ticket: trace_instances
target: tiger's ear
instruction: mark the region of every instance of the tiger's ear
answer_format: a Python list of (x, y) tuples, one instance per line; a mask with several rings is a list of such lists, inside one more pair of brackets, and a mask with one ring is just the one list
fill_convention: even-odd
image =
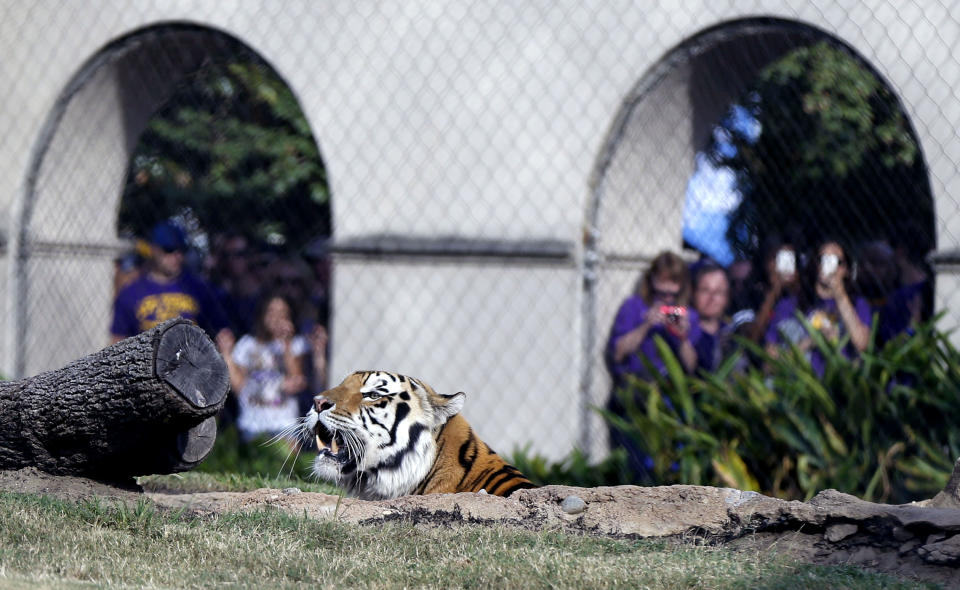
[(431, 396), (431, 405), (433, 406), (438, 426), (447, 422), (453, 416), (461, 411), (464, 403), (466, 394), (462, 391), (451, 395), (444, 395), (438, 394)]

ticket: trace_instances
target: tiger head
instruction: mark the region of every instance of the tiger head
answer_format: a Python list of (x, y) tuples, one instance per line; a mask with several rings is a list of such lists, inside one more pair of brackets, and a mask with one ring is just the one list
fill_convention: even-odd
[(441, 395), (419, 380), (383, 371), (360, 371), (350, 375), (339, 385), (316, 396), (314, 404), (301, 425), (301, 433), (304, 438), (315, 437), (319, 452), (312, 469), (314, 476), (342, 487), (355, 496), (366, 499), (384, 499), (412, 493), (418, 484), (427, 477), (437, 455), (436, 432), (462, 408), (466, 394)]

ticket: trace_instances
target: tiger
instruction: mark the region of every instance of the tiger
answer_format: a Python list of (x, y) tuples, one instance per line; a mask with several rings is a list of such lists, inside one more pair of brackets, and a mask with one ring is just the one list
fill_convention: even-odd
[(318, 479), (333, 483), (357, 498), (372, 500), (392, 499), (403, 495), (466, 492), (485, 492), (492, 495), (507, 496), (519, 490), (537, 487), (515, 467), (505, 461), (477, 436), (460, 412), (465, 400), (465, 392), (446, 395), (439, 394), (422, 380), (387, 371), (358, 371), (349, 375), (337, 386), (315, 396), (311, 408), (298, 427), (303, 440), (315, 439), (318, 451), (312, 466), (312, 474)]

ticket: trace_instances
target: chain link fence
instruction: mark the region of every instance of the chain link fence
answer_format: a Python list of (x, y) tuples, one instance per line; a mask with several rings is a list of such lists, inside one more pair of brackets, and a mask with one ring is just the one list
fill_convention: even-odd
[[(946, 309), (945, 328), (954, 325), (960, 146), (954, 130), (960, 117), (960, 63), (952, 47), (960, 26), (949, 2), (874, 2), (845, 8), (830, 2), (686, 3), (670, 8), (609, 2), (291, 3), (8, 3), (0, 9), (5, 136), (0, 140), (3, 326), (2, 373), (15, 378), (54, 368), (109, 343), (114, 299), (123, 286), (158, 263), (151, 228), (171, 218), (185, 233), (184, 266), (210, 285), (236, 338), (256, 332), (258, 300), (280, 291), (293, 301), (292, 319), (303, 340), (308, 393), (356, 369), (382, 368), (419, 376), (443, 392), (467, 391), (466, 415), (490, 444), (506, 452), (525, 446), (556, 461), (578, 447), (596, 458), (607, 452), (607, 429), (592, 408), (605, 404), (612, 382), (604, 359), (616, 314), (656, 255), (671, 250), (693, 266), (712, 260), (729, 272), (720, 307), (724, 323), (743, 310), (760, 311), (782, 245), (788, 245), (797, 286), (806, 268), (820, 264), (823, 241), (839, 241), (851, 291), (879, 310), (902, 288), (921, 284), (893, 331)], [(709, 304), (693, 299), (674, 302), (693, 310)]]

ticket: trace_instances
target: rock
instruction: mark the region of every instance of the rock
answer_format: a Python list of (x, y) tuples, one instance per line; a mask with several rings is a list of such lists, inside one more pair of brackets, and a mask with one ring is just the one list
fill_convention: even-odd
[(291, 487), (289, 488), (285, 488), (282, 490), (284, 494), (289, 495), (298, 494), (302, 493), (300, 489), (296, 487)]
[(563, 500), (561, 504), (561, 509), (566, 513), (571, 515), (580, 514), (586, 510), (586, 502), (578, 496), (570, 495)]
[(928, 501), (926, 505), (931, 507), (960, 509), (960, 459), (957, 459), (951, 476), (945, 488), (932, 499)]
[(917, 553), (926, 563), (949, 566), (960, 566), (960, 535), (957, 535), (937, 542), (925, 544), (917, 549)]
[(909, 541), (915, 538), (915, 535), (908, 530), (900, 526), (898, 526), (893, 528), (892, 534), (894, 538), (898, 541), (903, 542)]
[(824, 535), (825, 539), (832, 543), (836, 543), (853, 535), (858, 531), (858, 525), (847, 523), (839, 523), (828, 526)]

